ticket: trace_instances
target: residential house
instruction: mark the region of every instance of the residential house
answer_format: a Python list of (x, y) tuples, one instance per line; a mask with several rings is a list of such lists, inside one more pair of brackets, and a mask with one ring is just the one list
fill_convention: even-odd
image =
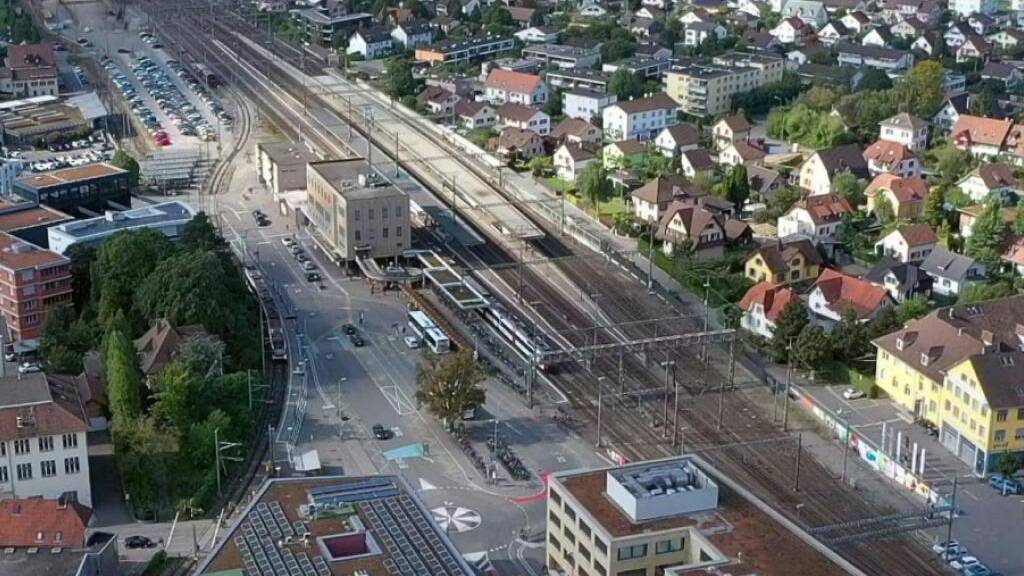
[(690, 179), (695, 178), (699, 175), (710, 177), (714, 171), (715, 165), (709, 153), (705, 149), (697, 148), (699, 149), (685, 151), (680, 154), (680, 162), (681, 172)]
[(884, 198), (891, 207), (896, 218), (900, 220), (914, 220), (923, 214), (924, 201), (929, 192), (929, 188), (923, 177), (917, 176), (904, 178), (893, 174), (883, 173), (876, 176), (868, 185), (865, 190), (868, 212), (874, 213), (881, 198)]
[(550, 116), (538, 109), (520, 104), (514, 103), (508, 103), (499, 107), (496, 112), (499, 123), (504, 126), (508, 126), (535, 131), (539, 136), (547, 136), (550, 132)]
[(157, 319), (144, 334), (133, 342), (138, 355), (140, 371), (146, 379), (146, 385), (152, 389), (158, 384), (155, 378), (177, 355), (182, 345), (189, 339), (207, 337), (206, 329), (201, 325), (193, 325), (175, 326), (165, 319)]
[(961, 21), (951, 23), (943, 35), (943, 39), (947, 49), (954, 51), (966, 42), (967, 38), (971, 35), (975, 34), (973, 30), (967, 22)]
[(767, 153), (763, 150), (744, 142), (740, 141), (731, 144), (727, 147), (719, 152), (718, 159), (718, 163), (722, 166), (727, 167), (731, 167), (739, 165), (761, 165)]
[(449, 118), (453, 116), (455, 106), (462, 98), (445, 89), (438, 86), (427, 86), (417, 97), (418, 102), (425, 106), (429, 114), (446, 118)]
[(996, 194), (1000, 199), (1011, 200), (1019, 193), (1016, 180), (1012, 170), (1007, 164), (999, 162), (981, 164), (958, 182), (957, 185), (963, 193), (971, 198), (974, 202), (981, 203), (987, 202), (989, 198)]
[(916, 263), (902, 263), (887, 257), (883, 257), (863, 277), (870, 282), (885, 289), (894, 301), (901, 303), (916, 295), (930, 296), (933, 279), (922, 271)]
[(781, 80), (785, 67), (785, 61), (774, 53), (733, 51), (713, 58), (711, 64), (689, 64), (675, 67), (665, 73), (665, 91), (686, 114), (702, 117), (713, 117), (729, 114), (733, 96)]
[(676, 102), (662, 92), (655, 95), (624, 102), (615, 103), (603, 109), (603, 129), (607, 138), (613, 140), (624, 140), (631, 139), (644, 140), (652, 138), (666, 127), (677, 123), (676, 110)]
[(917, 176), (921, 174), (921, 164), (918, 158), (904, 144), (885, 140), (879, 140), (863, 151), (863, 157), (867, 161), (870, 174), (874, 176), (883, 173), (889, 173), (904, 177)]
[(951, 0), (949, 3), (949, 9), (955, 14), (962, 17), (967, 17), (977, 13), (984, 14), (994, 14), (998, 9), (998, 4), (997, 0)]
[(817, 38), (822, 44), (830, 46), (841, 40), (845, 40), (851, 36), (850, 32), (844, 24), (839, 20), (832, 20), (825, 24), (817, 33)]
[(1013, 125), (1012, 120), (983, 117), (960, 114), (956, 122), (951, 129), (950, 136), (955, 146), (963, 150), (969, 151), (972, 155), (993, 158), (1000, 153)]
[(602, 137), (601, 130), (583, 120), (575, 118), (566, 118), (559, 123), (551, 132), (551, 136), (556, 142), (560, 142), (597, 147), (602, 143)]
[(812, 0), (788, 0), (783, 7), (781, 11), (781, 17), (784, 19), (792, 17), (797, 17), (816, 30), (820, 28), (826, 24), (828, 20), (828, 12), (823, 2)]
[(831, 269), (824, 269), (808, 293), (807, 304), (813, 322), (826, 328), (830, 328), (840, 321), (845, 311), (852, 310), (858, 322), (865, 323), (874, 319), (884, 307), (891, 305), (893, 300), (885, 289), (865, 280)]
[(927, 32), (914, 39), (911, 45), (911, 51), (926, 56), (938, 56), (942, 48), (940, 37), (934, 32)]
[(873, 28), (866, 33), (860, 40), (861, 45), (867, 47), (891, 48), (893, 40), (893, 35), (887, 28)]
[(839, 42), (837, 46), (838, 60), (839, 64), (857, 67), (865, 66), (882, 70), (888, 72), (896, 72), (910, 69), (914, 63), (914, 55), (908, 51), (872, 46), (862, 46), (846, 42)]
[(393, 49), (393, 39), (390, 32), (382, 26), (376, 26), (370, 28), (356, 29), (350, 37), (346, 50), (347, 54), (358, 54), (367, 60), (377, 59), (391, 54)]
[(634, 56), (648, 60), (663, 61), (671, 60), (674, 52), (670, 49), (656, 44), (640, 44), (635, 47)]
[(904, 225), (887, 234), (874, 244), (875, 250), (880, 254), (902, 263), (919, 262), (928, 257), (938, 244), (938, 238), (930, 226), (925, 223)]
[(602, 118), (604, 109), (617, 101), (617, 97), (613, 94), (607, 94), (584, 89), (573, 89), (562, 92), (563, 104), (562, 110), (565, 117), (576, 118), (591, 122), (596, 118)]
[(867, 27), (871, 22), (870, 18), (862, 11), (853, 11), (851, 12), (847, 12), (840, 20), (840, 21), (852, 35), (858, 35), (865, 31)]
[(751, 49), (759, 51), (768, 52), (776, 51), (782, 47), (781, 41), (769, 32), (753, 30), (747, 30), (742, 37), (745, 44)]
[(1024, 276), (1024, 236), (1017, 236), (1009, 245), (1001, 257), (1002, 261), (1009, 265), (1014, 273)]
[(956, 62), (965, 62), (974, 59), (986, 59), (991, 56), (993, 48), (991, 43), (988, 42), (984, 37), (972, 34), (968, 36), (965, 42), (955, 50)]
[(718, 257), (723, 254), (726, 241), (726, 232), (722, 222), (714, 213), (690, 201), (674, 200), (665, 210), (659, 222), (656, 237), (663, 241), (662, 250), (667, 255), (671, 255), (678, 249), (683, 249), (702, 257)]
[(799, 307), (803, 305), (799, 298), (792, 289), (763, 281), (750, 288), (744, 295), (738, 305), (742, 312), (740, 327), (749, 332), (766, 339), (772, 339), (776, 323), (779, 317), (790, 303), (795, 302)]
[(579, 15), (586, 18), (602, 18), (607, 15), (607, 9), (606, 9), (595, 2), (589, 2), (581, 6), (578, 12)]
[(460, 124), (469, 130), (493, 127), (497, 121), (497, 115), (495, 109), (488, 103), (460, 99), (454, 105), (453, 110)]
[(699, 47), (706, 41), (712, 38), (716, 40), (722, 40), (727, 36), (727, 32), (726, 28), (714, 21), (702, 21), (684, 25), (682, 37), (682, 41), (683, 45), (693, 47)]
[(529, 27), (540, 19), (536, 9), (522, 6), (507, 6), (506, 9), (511, 16), (512, 20), (519, 28), (524, 29)]
[(636, 140), (624, 140), (626, 141), (615, 142), (605, 145), (602, 151), (603, 164), (606, 169), (624, 168), (636, 166), (642, 166), (647, 160), (648, 153), (649, 153), (647, 144)]
[(544, 154), (544, 148), (543, 139), (534, 130), (521, 128), (513, 126), (505, 126), (498, 137), (497, 155), (507, 163), (524, 162)]
[(717, 122), (712, 127), (712, 136), (716, 150), (723, 150), (731, 144), (737, 142), (749, 140), (751, 125), (742, 114), (732, 114), (724, 117)]
[(903, 145), (911, 151), (915, 153), (926, 149), (928, 140), (928, 123), (905, 112), (891, 117), (879, 123), (880, 128), (879, 139), (898, 143)]
[(1024, 434), (1017, 431), (1024, 427), (1024, 401), (1017, 393), (1024, 356), (1020, 349), (1020, 336), (1024, 321), (1024, 296), (1006, 298), (941, 308), (873, 341), (877, 351), (875, 382), (894, 404), (907, 412), (909, 418), (926, 420), (938, 427), (940, 443), (956, 457), (967, 463), (976, 474), (983, 475), (991, 471), (997, 460), (1007, 453), (1020, 457)]
[(661, 20), (629, 16), (625, 16), (619, 19), (619, 24), (628, 31), (635, 37), (639, 39), (646, 39), (651, 38), (661, 33), (664, 29), (664, 25)]
[(778, 285), (818, 278), (823, 265), (823, 258), (811, 240), (807, 236), (797, 235), (770, 241), (763, 244), (744, 262), (745, 277), (754, 282), (765, 282)]
[(672, 174), (654, 178), (650, 180), (642, 186), (631, 192), (631, 196), (635, 218), (642, 221), (649, 222), (659, 221), (670, 203), (682, 196), (696, 197), (702, 194), (690, 180), (678, 174)]
[(932, 118), (932, 124), (947, 131), (951, 130), (957, 123), (961, 115), (968, 111), (969, 96), (965, 91), (960, 93), (949, 95), (945, 98), (939, 110)]
[(869, 171), (867, 163), (858, 145), (854, 144), (847, 144), (817, 151), (801, 165), (799, 173), (799, 182), (800, 187), (808, 190), (811, 195), (828, 194), (832, 191), (832, 179), (841, 172), (848, 171), (858, 178), (869, 178)]
[(996, 25), (995, 19), (990, 15), (983, 13), (975, 13), (968, 16), (967, 21), (969, 25), (976, 34), (983, 36), (992, 32)]
[(407, 50), (414, 49), (419, 46), (423, 46), (431, 44), (434, 40), (435, 29), (431, 26), (429, 22), (412, 20), (397, 24), (391, 32), (391, 37), (394, 42)]
[(700, 133), (694, 125), (689, 123), (680, 123), (664, 128), (657, 136), (654, 141), (655, 146), (660, 150), (663, 155), (669, 158), (675, 158), (683, 152), (698, 149), (700, 144)]
[(889, 32), (895, 37), (911, 41), (923, 35), (929, 31), (930, 26), (914, 17), (895, 23), (889, 28)]
[(679, 20), (684, 26), (690, 24), (698, 22), (710, 22), (714, 20), (708, 13), (698, 8), (696, 9), (686, 11), (679, 16)]
[(986, 269), (985, 265), (968, 256), (953, 253), (941, 246), (937, 246), (920, 266), (923, 271), (934, 279), (933, 286), (934, 293), (946, 296), (957, 295), (971, 283), (983, 280), (986, 274)]
[(800, 234), (808, 236), (815, 240), (823, 240), (834, 236), (844, 215), (852, 213), (854, 209), (846, 199), (830, 194), (822, 194), (809, 196), (798, 202), (786, 213), (778, 219), (778, 236), (783, 237), (795, 234)]
[(787, 45), (802, 43), (805, 37), (812, 32), (809, 25), (796, 16), (783, 19), (776, 26), (770, 30), (770, 34), (778, 39), (782, 44)]
[(988, 36), (988, 40), (996, 47), (1005, 51), (1011, 51), (1024, 46), (1024, 32), (1018, 28), (1006, 28)]
[(546, 103), (548, 98), (548, 90), (547, 85), (540, 76), (514, 71), (497, 68), (490, 71), (485, 82), (485, 98), (492, 103), (498, 105), (509, 103), (531, 106)]
[(557, 177), (569, 181), (575, 181), (582, 171), (589, 165), (598, 161), (597, 156), (591, 150), (576, 143), (571, 143), (567, 141), (560, 145), (553, 155), (553, 165)]
[(58, 69), (53, 47), (50, 43), (20, 44), (12, 43), (8, 45), (4, 68), (0, 70), (0, 91), (6, 92), (18, 97), (57, 96), (59, 92)]
[(462, 62), (474, 60), (493, 59), (500, 53), (509, 51), (515, 48), (515, 39), (510, 37), (490, 35), (486, 35), (454, 40), (448, 40), (421, 47), (415, 49), (415, 60), (433, 65), (455, 62)]
[(760, 166), (753, 165), (747, 167), (747, 178), (751, 197), (763, 202), (775, 196), (776, 192), (783, 187), (785, 183), (785, 179), (778, 171)]
[(980, 74), (982, 80), (994, 80), (1002, 83), (1007, 90), (1012, 90), (1016, 88), (1024, 77), (1020, 69), (1013, 65), (1002, 62), (987, 61)]
[[(984, 212), (987, 207), (985, 204), (977, 204), (958, 208), (959, 217), (958, 222), (958, 231), (961, 237), (966, 240), (973, 234), (973, 228), (979, 216)], [(1005, 225), (1009, 229), (1013, 226), (1016, 220), (1017, 210), (1015, 205), (1013, 206), (1003, 206), (1000, 210), (1000, 214)]]

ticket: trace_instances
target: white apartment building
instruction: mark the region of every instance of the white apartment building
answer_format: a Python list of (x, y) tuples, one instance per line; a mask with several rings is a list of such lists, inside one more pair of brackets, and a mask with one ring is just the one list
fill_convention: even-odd
[(341, 262), (351, 262), (362, 256), (371, 259), (396, 257), (411, 246), (408, 196), (373, 169), (365, 160), (357, 158), (310, 163), (307, 172), (307, 210), (314, 229), (313, 238), (326, 252)]
[(998, 11), (999, 5), (998, 0), (952, 0), (949, 4), (949, 9), (957, 15), (963, 17), (967, 17), (975, 13), (992, 14)]
[(733, 52), (715, 58), (712, 66), (695, 65), (673, 68), (665, 74), (666, 93), (686, 113), (702, 117), (718, 116), (730, 112), (732, 95), (750, 91), (763, 85), (781, 80), (785, 67), (784, 59), (774, 56)]
[(881, 122), (879, 135), (880, 139), (902, 144), (914, 153), (926, 150), (928, 138), (928, 123), (907, 113), (900, 113)]
[(602, 117), (604, 108), (613, 104), (617, 101), (616, 95), (597, 92), (582, 89), (566, 90), (562, 93), (563, 101), (563, 114), (569, 118), (577, 118), (590, 122), (596, 117)]
[(0, 481), (0, 498), (65, 498), (75, 500), (88, 507), (92, 506), (86, 433), (88, 429), (88, 422), (78, 391), (74, 385), (49, 381), (44, 373), (33, 373), (19, 376), (9, 375), (0, 378)]
[(603, 110), (603, 128), (606, 140), (612, 142), (626, 140), (647, 140), (652, 138), (663, 129), (678, 122), (676, 115), (677, 103), (662, 92), (655, 95), (610, 105)]

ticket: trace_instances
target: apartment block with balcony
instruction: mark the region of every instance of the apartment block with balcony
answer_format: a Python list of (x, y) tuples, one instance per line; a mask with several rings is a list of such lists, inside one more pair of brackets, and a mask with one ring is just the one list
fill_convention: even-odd
[(667, 72), (665, 76), (666, 92), (688, 114), (701, 117), (712, 117), (729, 113), (733, 95), (750, 91), (769, 83), (781, 80), (784, 69), (784, 61), (778, 57), (732, 52), (716, 58), (711, 65), (693, 65), (678, 67)]
[(899, 406), (916, 418), (928, 420), (939, 428), (941, 445), (972, 467), (978, 476), (989, 473), (1003, 453), (1024, 454), (1024, 397), (1019, 394), (1021, 368), (1024, 360), (1024, 295), (942, 308), (874, 341), (878, 351), (876, 366), (876, 383)]
[(549, 476), (547, 511), (546, 565), (550, 574), (582, 576), (677, 576), (700, 573), (755, 573), (765, 576), (797, 574), (834, 575), (844, 574), (824, 545), (807, 544), (814, 539), (789, 530), (758, 506), (752, 494), (733, 492), (734, 485), (697, 456), (683, 456), (598, 469), (561, 472)]
[(42, 373), (0, 377), (0, 476), (0, 499), (13, 498), (46, 498), (80, 502), (86, 506), (92, 506), (86, 433), (88, 429), (87, 419), (76, 385), (50, 378)]
[(9, 341), (27, 340), (39, 337), (45, 325), (48, 310), (70, 302), (72, 292), (70, 260), (59, 254), (46, 250), (0, 231), (0, 311), (6, 324), (7, 332), (5, 338)]

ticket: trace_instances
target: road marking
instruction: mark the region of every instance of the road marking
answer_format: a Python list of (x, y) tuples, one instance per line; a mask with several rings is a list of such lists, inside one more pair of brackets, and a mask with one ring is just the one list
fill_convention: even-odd
[(421, 491), (426, 491), (435, 490), (438, 488), (428, 481), (420, 477), (419, 482)]

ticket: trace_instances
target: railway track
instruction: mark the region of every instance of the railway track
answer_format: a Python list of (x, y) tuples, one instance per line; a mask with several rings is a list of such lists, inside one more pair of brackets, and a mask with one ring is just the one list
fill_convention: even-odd
[[(717, 395), (706, 393), (713, 378), (722, 378), (722, 349), (712, 349), (706, 378), (702, 362), (693, 352), (680, 349), (667, 353), (666, 360), (676, 361), (676, 373), (686, 399), (679, 416), (686, 448), (701, 450), (710, 461), (797, 522), (812, 527), (874, 516), (879, 512), (855, 492), (837, 482), (826, 468), (805, 453), (800, 460), (801, 491), (792, 491), (797, 450), (792, 439), (773, 426), (759, 408), (739, 394), (724, 395), (723, 427), (717, 427)], [(656, 330), (662, 333), (691, 331), (703, 327), (694, 321), (635, 323), (639, 320), (678, 316), (681, 311), (649, 296), (638, 284), (622, 275), (581, 259), (574, 261), (558, 259), (556, 266), (578, 286), (589, 286), (598, 290), (600, 311), (614, 323), (632, 322), (614, 330), (596, 326), (587, 314), (533, 270), (524, 271), (526, 295), (523, 300), (544, 302), (558, 313), (546, 315), (571, 346), (610, 342), (623, 336), (631, 339), (650, 337)], [(668, 456), (678, 451), (664, 435), (664, 397), (656, 392), (666, 378), (654, 359), (641, 360), (629, 353), (623, 356), (623, 395), (610, 394), (603, 421), (604, 435), (619, 452), (634, 460)], [(907, 536), (869, 543), (839, 546), (839, 552), (870, 574), (943, 574), (929, 552)], [(596, 422), (595, 379), (600, 375), (617, 384), (620, 371), (616, 359), (596, 357), (589, 371), (574, 367), (552, 377), (568, 395), (582, 420)], [(538, 250), (551, 256), (575, 255), (578, 250), (561, 242), (549, 223), (539, 218), (535, 222), (548, 230), (548, 237), (534, 245)], [(492, 245), (480, 255), (492, 261), (515, 262), (515, 258)], [(289, 78), (267, 68), (268, 80), (296, 96)], [(221, 76), (252, 88), (253, 79), (234, 69)], [(518, 271), (499, 271), (511, 284), (518, 283)], [(197, 38), (191, 41), (192, 49), (215, 51)], [(230, 60), (222, 54), (213, 57), (221, 68), (230, 68)], [(197, 22), (186, 19), (194, 36)], [(269, 104), (264, 98), (257, 99), (262, 108)]]

